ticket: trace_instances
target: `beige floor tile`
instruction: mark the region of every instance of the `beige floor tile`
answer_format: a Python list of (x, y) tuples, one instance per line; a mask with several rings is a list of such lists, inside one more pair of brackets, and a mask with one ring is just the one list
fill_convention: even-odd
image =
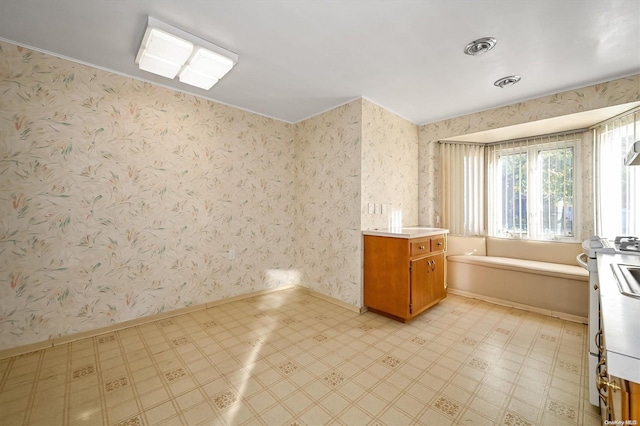
[(322, 401), (322, 406), (330, 413), (335, 416), (342, 412), (344, 409), (350, 405), (349, 401), (338, 393), (334, 392), (330, 392)]
[(144, 411), (144, 414), (147, 420), (148, 424), (157, 424), (169, 418), (173, 418), (178, 414), (172, 402), (168, 401), (166, 402)]
[(507, 410), (523, 418), (532, 423), (536, 423), (540, 414), (540, 410), (538, 406), (531, 405), (526, 402), (520, 400), (516, 398), (512, 397), (507, 407)]
[(476, 413), (481, 415), (491, 420), (492, 421), (496, 421), (502, 416), (504, 409), (502, 406), (498, 406), (488, 401), (477, 396), (474, 396), (470, 402), (468, 406), (471, 409)]
[(394, 401), (393, 406), (407, 415), (412, 418), (416, 418), (431, 402), (433, 398), (436, 394), (428, 389), (424, 389), (423, 391), (418, 393), (415, 397), (406, 393), (401, 395)]
[(143, 394), (154, 390), (163, 386), (163, 382), (155, 368), (148, 368), (141, 371), (132, 373), (134, 378), (134, 382), (139, 394)]
[(492, 418), (488, 418), (482, 413), (477, 412), (472, 409), (467, 409), (459, 416), (459, 423), (466, 425), (490, 426), (495, 425), (495, 420)]
[(202, 392), (198, 389), (194, 389), (183, 394), (176, 397), (175, 400), (178, 407), (182, 412), (193, 406), (204, 401), (205, 397)]
[(366, 393), (360, 400), (356, 402), (356, 405), (366, 413), (371, 416), (374, 417), (378, 416), (382, 410), (386, 407), (385, 401), (378, 397), (370, 393)]
[(319, 405), (314, 405), (298, 417), (303, 424), (310, 425), (321, 425), (328, 424), (332, 416), (325, 410)]
[(379, 383), (374, 387), (368, 390), (373, 393), (378, 397), (388, 403), (394, 400), (402, 393), (401, 389), (385, 381)]
[(163, 387), (159, 387), (149, 391), (141, 392), (139, 398), (141, 405), (142, 409), (145, 410), (149, 409), (164, 402), (168, 401), (170, 397), (168, 391)]
[(247, 405), (241, 401), (240, 401), (229, 409), (217, 413), (217, 415), (210, 424), (216, 425), (217, 424), (224, 424), (224, 422), (229, 425), (234, 425), (245, 424), (251, 421), (251, 419), (256, 419), (254, 411)]
[[(94, 399), (76, 405), (72, 405), (69, 409), (69, 415), (68, 413), (69, 422), (73, 423), (76, 422), (83, 422), (87, 419), (103, 419), (103, 411), (100, 399)], [(102, 421), (95, 423), (96, 424), (100, 424)]]
[(269, 407), (276, 404), (278, 401), (271, 393), (265, 390), (247, 398), (246, 399), (247, 403), (257, 412), (263, 412)]
[(260, 414), (260, 419), (268, 425), (287, 425), (294, 421), (294, 415), (290, 412), (282, 405), (276, 404)]
[[(373, 418), (365, 412), (356, 406), (351, 406), (344, 411), (335, 419), (340, 422), (346, 425), (361, 426), (367, 425), (372, 422)], [(398, 422), (398, 418), (395, 423), (388, 423), (391, 424), (396, 424), (398, 425), (403, 423)]]
[[(418, 382), (429, 388), (439, 393), (446, 385), (447, 381), (433, 374), (429, 371), (421, 376)], [(447, 373), (450, 379), (452, 377), (447, 369)], [(444, 371), (440, 371), (440, 375), (444, 375)]]
[(170, 381), (168, 385), (170, 392), (175, 396), (176, 396), (193, 389), (197, 387), (197, 383), (192, 379), (194, 378), (186, 376), (179, 379)]
[(69, 423), (71, 425), (77, 426), (84, 425), (91, 426), (103, 424), (103, 419), (104, 417), (102, 412), (98, 411), (93, 411), (84, 416), (80, 417), (76, 417), (72, 418), (70, 416)]
[(286, 398), (298, 391), (298, 388), (292, 383), (288, 380), (284, 379), (269, 386), (269, 390), (277, 399), (281, 400)]
[(426, 425), (450, 425), (454, 423), (451, 418), (447, 416), (433, 408), (429, 408), (420, 416), (418, 420), (419, 424)]
[(36, 413), (40, 413), (45, 415), (49, 413), (54, 416), (56, 413), (60, 413), (60, 415), (64, 412), (65, 404), (65, 397), (63, 391), (62, 395), (37, 394), (32, 403), (31, 415), (35, 415)]
[(71, 424), (174, 425), (207, 423), (235, 425), (308, 424), (389, 424), (546, 424), (599, 424), (597, 411), (586, 400), (586, 326), (453, 295), (406, 325), (369, 312), (359, 315), (299, 291), (286, 290), (91, 338), (0, 361), (0, 401), (3, 417), (22, 424), (25, 409), (32, 407), (27, 417), (36, 425), (52, 418)]
[(116, 424), (123, 421), (128, 418), (138, 414), (139, 410), (136, 402), (133, 398), (124, 402), (123, 403), (107, 409), (107, 417), (109, 424)]
[(59, 402), (57, 406), (55, 405), (50, 405), (45, 409), (33, 409), (29, 416), (28, 424), (35, 425), (59, 425), (64, 423), (64, 409), (63, 411), (64, 404)]
[(282, 404), (292, 413), (297, 416), (303, 413), (313, 405), (315, 402), (302, 392), (298, 392), (291, 395), (282, 401)]

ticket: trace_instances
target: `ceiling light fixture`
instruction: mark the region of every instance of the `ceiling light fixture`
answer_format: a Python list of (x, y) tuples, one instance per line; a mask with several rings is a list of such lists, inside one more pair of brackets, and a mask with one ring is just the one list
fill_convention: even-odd
[(504, 88), (512, 86), (519, 82), (521, 80), (521, 76), (514, 75), (512, 76), (504, 77), (494, 82), (494, 86), (502, 88)]
[(490, 50), (496, 45), (497, 41), (494, 37), (485, 37), (476, 40), (468, 44), (464, 49), (464, 53), (468, 55), (475, 56), (483, 54)]
[(208, 90), (235, 66), (238, 60), (237, 54), (186, 32), (170, 26), (151, 17), (148, 17), (148, 25), (135, 61), (141, 70), (157, 74), (167, 78), (174, 79), (177, 75), (180, 81), (203, 89)]

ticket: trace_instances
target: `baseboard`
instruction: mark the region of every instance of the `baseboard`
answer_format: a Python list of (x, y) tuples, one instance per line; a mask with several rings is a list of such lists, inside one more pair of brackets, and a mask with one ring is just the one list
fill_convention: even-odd
[(261, 290), (241, 295), (190, 306), (126, 321), (108, 326), (82, 332), (72, 334), (40, 342), (29, 344), (7, 349), (0, 350), (0, 359), (12, 357), (76, 341), (87, 338), (95, 337), (103, 334), (121, 330), (180, 315), (210, 308), (233, 302), (263, 295), (279, 291), (296, 288), (297, 287), (293, 285), (279, 287)]
[(533, 306), (510, 301), (491, 297), (449, 287), (447, 289), (448, 293), (465, 297), (472, 298), (499, 305), (503, 306), (510, 307), (554, 317), (561, 319), (584, 324), (588, 324), (588, 318), (562, 312), (553, 311)]
[(306, 287), (296, 286), (297, 290), (303, 291), (313, 296), (329, 302), (349, 310), (360, 314), (366, 312), (366, 307), (360, 307), (347, 303), (343, 301), (319, 292), (313, 290)]
[(53, 347), (54, 343), (53, 339), (47, 339), (49, 340), (29, 344), (11, 348), (2, 350), (0, 350), (0, 360), (33, 352)]

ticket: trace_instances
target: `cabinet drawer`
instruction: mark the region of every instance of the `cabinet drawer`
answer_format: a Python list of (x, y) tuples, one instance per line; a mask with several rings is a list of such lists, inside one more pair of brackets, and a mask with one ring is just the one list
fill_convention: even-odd
[(424, 238), (411, 239), (411, 243), (410, 256), (413, 257), (428, 253), (431, 251), (431, 240), (429, 236)]
[(445, 249), (445, 241), (444, 237), (436, 237), (431, 239), (431, 242), (430, 249), (432, 252), (441, 251)]

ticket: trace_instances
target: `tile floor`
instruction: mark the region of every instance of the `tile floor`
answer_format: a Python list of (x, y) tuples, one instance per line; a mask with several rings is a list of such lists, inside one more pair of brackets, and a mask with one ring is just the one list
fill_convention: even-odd
[(500, 424), (505, 425), (599, 425), (598, 412), (586, 401), (586, 326), (452, 295), (407, 325), (371, 313), (357, 314), (298, 290), (286, 290), (83, 340), (11, 358), (0, 360), (0, 425), (32, 424), (37, 425), (161, 425), (209, 424), (236, 425), (403, 425), (413, 424), (442, 425)]

